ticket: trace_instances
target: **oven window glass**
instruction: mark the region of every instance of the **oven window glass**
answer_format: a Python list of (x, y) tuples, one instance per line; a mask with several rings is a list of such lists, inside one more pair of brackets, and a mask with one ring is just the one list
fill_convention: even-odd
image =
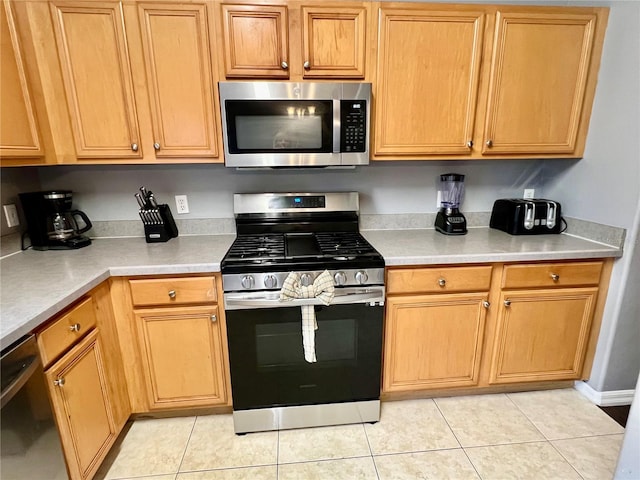
[(302, 328), (301, 311), (300, 307), (261, 308), (241, 310), (230, 310), (226, 311), (233, 402), (234, 410), (280, 406), (303, 405), (338, 402), (371, 400), (379, 398), (381, 370), (383, 307), (360, 304), (317, 306), (315, 311), (318, 328), (315, 332), (316, 363), (305, 362), (302, 341)]
[(333, 122), (332, 101), (251, 100), (227, 100), (225, 104), (227, 113), (228, 145), (230, 153), (320, 153), (332, 151), (332, 134), (331, 127)]
[[(289, 368), (293, 369), (298, 368), (306, 363), (303, 355), (301, 326), (301, 322), (285, 322), (287, 323), (264, 324), (256, 325), (256, 354), (257, 370), (264, 371)], [(346, 362), (353, 363), (357, 358), (357, 320), (348, 318), (340, 320), (326, 320), (321, 323), (321, 328), (315, 331), (315, 341), (316, 357), (323, 365), (330, 366)]]

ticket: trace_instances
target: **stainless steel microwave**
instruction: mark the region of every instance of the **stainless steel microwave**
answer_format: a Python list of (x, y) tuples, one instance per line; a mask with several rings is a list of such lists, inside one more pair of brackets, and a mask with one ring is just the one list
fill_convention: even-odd
[(225, 165), (229, 167), (328, 167), (365, 165), (369, 163), (369, 141), (371, 90), (371, 83), (258, 82), (220, 82), (219, 87), (224, 145)]

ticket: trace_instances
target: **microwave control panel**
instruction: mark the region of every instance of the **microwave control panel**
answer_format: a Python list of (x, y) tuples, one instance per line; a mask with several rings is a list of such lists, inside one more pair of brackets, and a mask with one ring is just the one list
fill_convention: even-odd
[(340, 152), (366, 152), (366, 114), (367, 110), (366, 100), (341, 100), (341, 129)]

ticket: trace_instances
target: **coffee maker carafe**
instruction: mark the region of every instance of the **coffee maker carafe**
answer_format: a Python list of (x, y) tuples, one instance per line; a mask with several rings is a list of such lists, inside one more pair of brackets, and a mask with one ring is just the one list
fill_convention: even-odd
[(467, 233), (466, 220), (464, 216), (459, 210), (464, 194), (464, 175), (452, 173), (440, 175), (440, 183), (439, 187), (440, 199), (440, 207), (437, 213), (435, 223), (435, 229), (443, 234), (452, 235), (463, 235)]
[(91, 244), (89, 237), (81, 234), (92, 228), (91, 222), (85, 213), (79, 210), (72, 210), (72, 192), (67, 190), (50, 191), (23, 193), (19, 194), (27, 222), (27, 227), (32, 247), (37, 250), (60, 249), (77, 249)]

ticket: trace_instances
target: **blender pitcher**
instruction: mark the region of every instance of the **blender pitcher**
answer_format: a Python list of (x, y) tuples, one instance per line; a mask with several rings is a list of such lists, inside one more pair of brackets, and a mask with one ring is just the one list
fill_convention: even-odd
[(440, 175), (440, 184), (439, 188), (440, 196), (440, 207), (437, 213), (435, 223), (435, 229), (441, 233), (449, 235), (463, 235), (467, 233), (466, 220), (464, 216), (458, 209), (461, 204), (464, 196), (464, 175), (452, 173)]

